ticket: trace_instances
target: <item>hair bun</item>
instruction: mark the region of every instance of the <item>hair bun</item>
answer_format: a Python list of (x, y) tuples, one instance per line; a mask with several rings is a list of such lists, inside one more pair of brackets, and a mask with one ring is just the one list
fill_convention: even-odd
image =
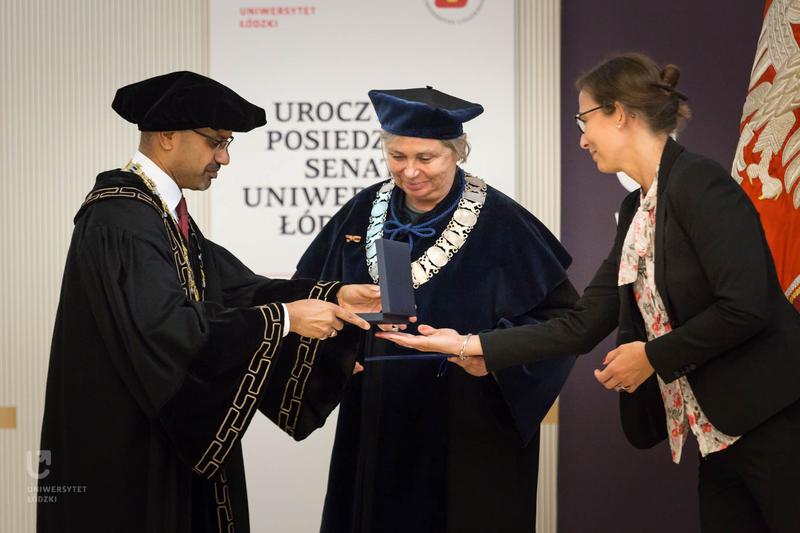
[(680, 68), (673, 64), (668, 64), (661, 70), (660, 75), (661, 80), (663, 84), (669, 87), (674, 89), (677, 85), (680, 78)]

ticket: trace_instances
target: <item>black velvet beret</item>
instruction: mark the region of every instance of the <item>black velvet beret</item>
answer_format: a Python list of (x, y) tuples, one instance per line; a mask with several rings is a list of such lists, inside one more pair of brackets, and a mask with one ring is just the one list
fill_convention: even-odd
[(380, 124), (385, 131), (397, 135), (445, 140), (455, 138), (463, 134), (462, 124), (482, 114), (483, 106), (463, 100), (441, 92), (429, 86), (424, 88), (393, 90), (371, 90), (368, 94), (376, 111)]
[(206, 127), (241, 132), (249, 131), (266, 123), (264, 109), (249, 102), (229, 88), (210, 78), (188, 71), (179, 71), (147, 79), (118, 89), (111, 107), (123, 118), (138, 125), (139, 131), (174, 131)]

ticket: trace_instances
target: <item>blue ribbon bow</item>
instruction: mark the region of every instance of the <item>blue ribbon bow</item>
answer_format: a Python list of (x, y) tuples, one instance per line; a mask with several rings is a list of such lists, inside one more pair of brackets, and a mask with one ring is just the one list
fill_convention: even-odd
[(423, 238), (432, 237), (436, 235), (436, 231), (432, 226), (454, 211), (459, 203), (465, 187), (465, 180), (460, 169), (457, 172), (457, 177), (460, 178), (460, 190), (453, 203), (444, 211), (426, 222), (419, 224), (405, 224), (401, 223), (396, 214), (394, 197), (390, 203), (389, 208), (390, 219), (385, 222), (384, 227), (384, 236), (390, 240), (395, 240), (406, 233), (408, 237), (409, 248), (413, 249), (414, 237)]
[(412, 224), (402, 224), (397, 220), (392, 212), (392, 219), (387, 221), (384, 226), (384, 235), (390, 240), (395, 240), (399, 235), (408, 234), (409, 248), (413, 248), (413, 241), (414, 237), (423, 238), (435, 236), (436, 232), (434, 228), (427, 227), (428, 223), (421, 224), (416, 226)]

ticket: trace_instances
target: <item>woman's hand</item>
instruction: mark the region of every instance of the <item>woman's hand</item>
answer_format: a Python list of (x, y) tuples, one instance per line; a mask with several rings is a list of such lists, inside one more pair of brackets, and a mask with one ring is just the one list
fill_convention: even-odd
[(448, 361), (459, 366), (471, 375), (478, 377), (486, 376), (489, 372), (485, 364), (485, 360), (483, 356), (468, 356), (463, 359), (456, 356), (448, 358)]
[(596, 369), (594, 373), (597, 380), (607, 389), (632, 393), (653, 374), (654, 370), (647, 357), (645, 350), (645, 343), (637, 341), (621, 345), (607, 354), (603, 361), (606, 368), (601, 371)]
[(465, 337), (452, 329), (438, 329), (423, 324), (418, 327), (419, 335), (404, 333), (384, 331), (375, 334), (376, 337), (386, 339), (401, 346), (414, 349), (425, 352), (431, 352), (449, 354), (458, 354)]
[[(452, 329), (438, 329), (423, 324), (418, 327), (419, 335), (395, 332), (382, 332), (376, 333), (376, 337), (387, 339), (401, 346), (421, 351), (457, 355), (447, 359), (463, 368), (468, 373), (475, 376), (484, 376), (488, 374), (483, 356), (479, 338), (474, 335), (467, 337)], [(465, 359), (458, 357), (459, 353), (465, 355)]]

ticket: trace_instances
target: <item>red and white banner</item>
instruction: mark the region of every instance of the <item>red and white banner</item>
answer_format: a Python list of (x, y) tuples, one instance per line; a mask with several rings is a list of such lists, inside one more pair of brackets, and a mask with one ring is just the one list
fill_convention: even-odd
[[(268, 125), (246, 134), (237, 134), (230, 151), (232, 161), (211, 188), (211, 238), (228, 248), (250, 268), (279, 278), (291, 275), (300, 256), (323, 224), (356, 192), (388, 177), (378, 136), (379, 125), (367, 96), (368, 90), (430, 86), (484, 106), (486, 113), (464, 125), (474, 149), (465, 168), (513, 197), (515, 178), (514, 0), (343, 0), (299, 3), (293, 0), (244, 3), (231, 0), (210, 0), (210, 75), (266, 110)], [(295, 443), (262, 417), (255, 417), (244, 440), (252, 531), (316, 531), (319, 527), (336, 416), (303, 443)]]
[(781, 285), (788, 299), (800, 312), (800, 0), (767, 0), (764, 13), (764, 21), (757, 47), (749, 88), (740, 123), (741, 135), (731, 173), (752, 200), (760, 214), (762, 223), (775, 263)]

